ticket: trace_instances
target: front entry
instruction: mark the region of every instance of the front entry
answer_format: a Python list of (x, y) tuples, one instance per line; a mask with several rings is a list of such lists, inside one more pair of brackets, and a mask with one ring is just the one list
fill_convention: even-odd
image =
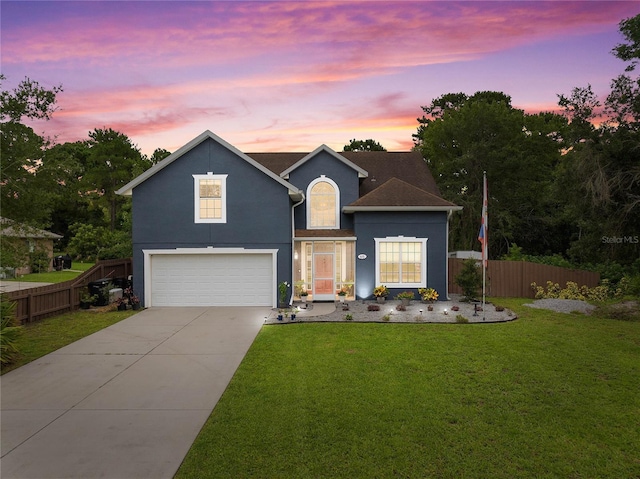
[(321, 252), (319, 253), (314, 253), (313, 260), (314, 269), (312, 295), (315, 300), (323, 301), (324, 300), (335, 300), (334, 271), (334, 253), (327, 253)]
[(302, 291), (308, 292), (307, 300), (316, 301), (334, 301), (338, 299), (337, 291), (342, 289), (347, 292), (346, 299), (350, 300), (355, 298), (355, 240), (324, 239), (322, 240), (299, 240), (295, 242), (294, 257), (294, 272), (295, 296), (296, 300), (300, 300)]

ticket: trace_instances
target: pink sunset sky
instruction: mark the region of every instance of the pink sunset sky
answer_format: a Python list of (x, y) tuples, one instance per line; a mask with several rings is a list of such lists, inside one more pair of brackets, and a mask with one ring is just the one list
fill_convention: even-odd
[(323, 143), (339, 151), (351, 139), (374, 139), (390, 150), (410, 150), (423, 106), (445, 93), (496, 90), (511, 95), (513, 105), (529, 112), (557, 109), (557, 95), (591, 84), (594, 91), (604, 98), (612, 79), (624, 71), (625, 64), (609, 52), (623, 40), (618, 30), (619, 21), (640, 14), (640, 2), (622, 1), (464, 1), (320, 1), (1, 1), (0, 7), (3, 90), (14, 88), (26, 76), (48, 88), (63, 85), (52, 121), (31, 123), (37, 131), (62, 142), (88, 139), (88, 132), (96, 128), (112, 128), (125, 134), (146, 154), (159, 147), (174, 151), (208, 128), (243, 151), (311, 151)]

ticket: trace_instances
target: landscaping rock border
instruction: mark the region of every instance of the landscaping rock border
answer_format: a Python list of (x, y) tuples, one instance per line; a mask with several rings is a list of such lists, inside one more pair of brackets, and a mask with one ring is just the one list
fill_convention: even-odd
[[(457, 316), (465, 318), (467, 323), (486, 323), (511, 321), (517, 319), (515, 313), (507, 309), (503, 311), (496, 311), (495, 305), (488, 302), (485, 306), (485, 311), (478, 311), (474, 317), (474, 303), (460, 301), (460, 297), (454, 298), (450, 301), (436, 301), (433, 305), (433, 311), (428, 311), (428, 304), (414, 300), (406, 307), (406, 311), (399, 311), (395, 308), (402, 302), (394, 300), (388, 300), (384, 303), (379, 304), (372, 300), (349, 301), (345, 303), (349, 309), (344, 311), (341, 303), (336, 303), (335, 310), (327, 314), (319, 315), (305, 314), (303, 309), (292, 322), (287, 316), (281, 321), (277, 320), (278, 310), (274, 310), (266, 320), (266, 324), (285, 324), (307, 322), (372, 322), (413, 323), (458, 323)], [(368, 306), (376, 304), (380, 305), (380, 311), (369, 311)], [(454, 312), (450, 309), (455, 305), (460, 309)], [(346, 319), (347, 314), (351, 315), (352, 319)], [(383, 319), (388, 314), (388, 320)], [(443, 314), (446, 308), (447, 314)], [(480, 308), (481, 304), (476, 303)]]

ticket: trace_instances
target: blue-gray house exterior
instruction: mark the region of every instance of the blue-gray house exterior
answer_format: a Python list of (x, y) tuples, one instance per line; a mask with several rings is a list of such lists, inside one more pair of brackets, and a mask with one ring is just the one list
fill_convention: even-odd
[(401, 291), (433, 286), (444, 298), (447, 294), (448, 216), (461, 208), (441, 198), (427, 166), (418, 153), (358, 152), (336, 152), (323, 145), (311, 153), (243, 153), (210, 131), (206, 131), (123, 187), (117, 193), (133, 197), (134, 288), (145, 306), (198, 305), (247, 305), (275, 306), (279, 303), (278, 284), (287, 282), (286, 302), (294, 301), (305, 290), (314, 301), (335, 300), (337, 290), (346, 290), (348, 299), (371, 298), (375, 285), (386, 284), (393, 295)]

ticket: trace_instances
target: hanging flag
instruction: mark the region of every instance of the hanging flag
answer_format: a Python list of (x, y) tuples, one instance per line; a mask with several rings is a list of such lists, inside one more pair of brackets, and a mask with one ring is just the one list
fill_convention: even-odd
[(487, 200), (487, 187), (486, 172), (484, 172), (483, 181), (483, 202), (481, 224), (478, 239), (480, 241), (482, 250), (482, 259), (483, 267), (486, 268), (488, 263), (488, 233)]

